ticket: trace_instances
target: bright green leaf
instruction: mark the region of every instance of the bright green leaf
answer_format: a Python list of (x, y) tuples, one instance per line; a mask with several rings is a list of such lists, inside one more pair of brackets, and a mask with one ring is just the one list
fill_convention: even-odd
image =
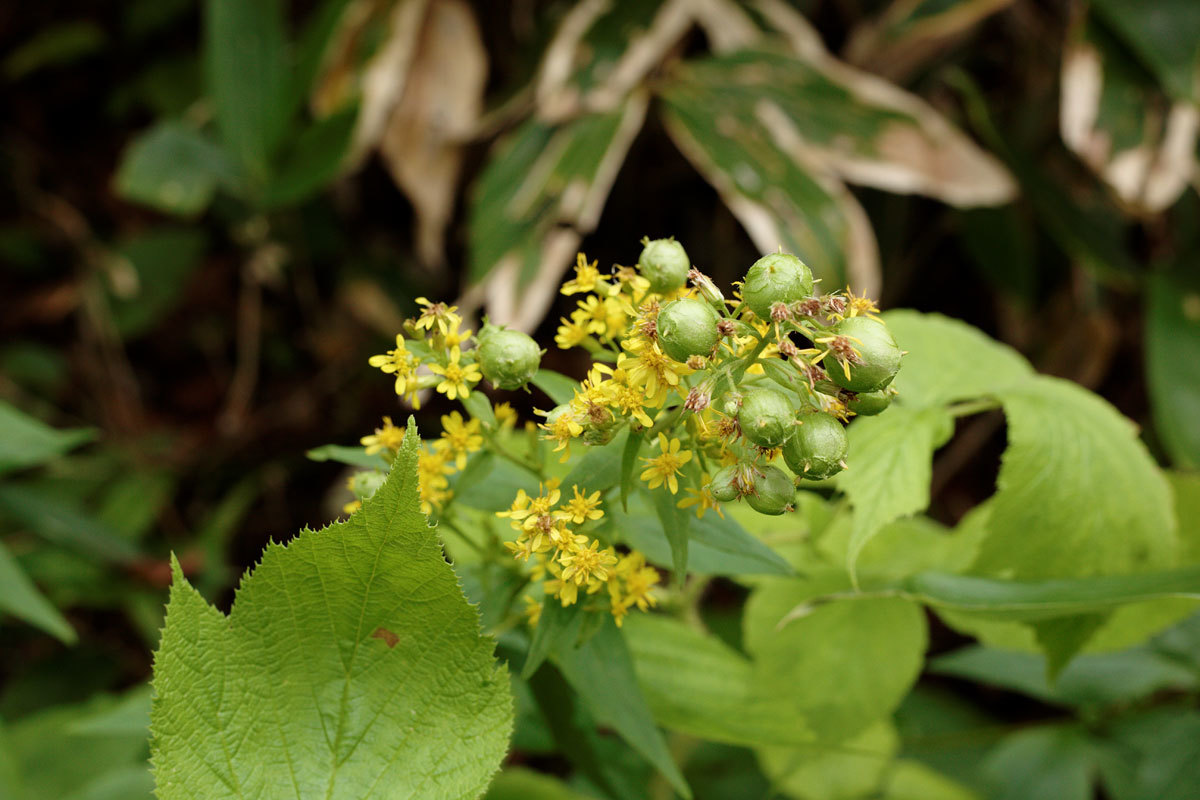
[(542, 391), (557, 405), (568, 403), (573, 399), (575, 392), (579, 388), (579, 383), (569, 377), (545, 368), (540, 368), (535, 374), (531, 382)]
[(893, 763), (886, 778), (886, 784), (883, 790), (882, 800), (981, 800), (980, 796), (967, 787), (915, 760), (902, 759)]
[(308, 459), (321, 462), (332, 461), (343, 464), (371, 469), (386, 469), (388, 465), (387, 461), (379, 454), (367, 455), (361, 446), (324, 445), (307, 451), (306, 455)]
[(388, 481), (348, 520), (318, 531), (306, 531), (286, 545), (270, 544), (257, 567), (241, 582), (229, 617), (208, 605), (184, 578), (177, 564), (162, 642), (155, 659), (152, 747), (159, 798), (275, 795), (280, 792), (359, 800), (386, 785), (389, 795), (474, 799), (484, 790), (505, 753), (512, 722), (512, 704), (507, 673), (495, 663), (490, 640), (480, 635), (478, 612), (466, 603), (435, 534), (419, 511), (416, 464), (420, 439), (412, 421)]
[(889, 720), (881, 720), (838, 745), (826, 746), (819, 742), (792, 747), (774, 747), (760, 748), (757, 753), (764, 772), (783, 793), (796, 800), (855, 800), (872, 796), (881, 786), (891, 761), (899, 747), (898, 735)]

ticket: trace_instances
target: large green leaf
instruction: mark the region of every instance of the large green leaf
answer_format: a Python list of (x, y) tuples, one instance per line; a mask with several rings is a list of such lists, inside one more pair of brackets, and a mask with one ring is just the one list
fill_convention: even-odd
[(847, 551), (847, 566), (853, 574), (859, 553), (885, 524), (925, 509), (930, 503), (931, 460), (933, 451), (949, 438), (953, 429), (950, 417), (940, 408), (914, 408), (897, 406), (882, 415), (859, 418), (849, 428), (848, 468), (838, 476), (838, 486), (849, 498), (854, 510), (853, 528)]
[(1136, 435), (1134, 426), (1101, 398), (1068, 381), (1041, 376), (999, 393), (1008, 419), (1009, 446), (1004, 455), (985, 537), (973, 570), (980, 574), (1029, 579), (1130, 573), (1167, 566), (1176, 558), (1177, 538), (1169, 485)]
[(1096, 751), (1086, 732), (1074, 726), (1045, 726), (1016, 733), (1002, 742), (990, 756), (984, 766), (984, 772), (992, 790), (988, 795), (995, 800), (1088, 800), (1093, 797), (1091, 786)]
[(1021, 383), (1034, 374), (1028, 362), (1014, 350), (990, 338), (966, 323), (938, 314), (925, 314), (910, 310), (888, 311), (883, 317), (900, 347), (907, 352), (893, 384), (899, 392), (897, 403), (901, 405), (923, 407), (989, 396), (1008, 386)]
[(260, 181), (267, 177), (272, 157), (286, 132), (299, 97), (290, 90), (290, 56), (287, 45), (283, 0), (206, 0), (204, 12), (204, 54), (207, 82), (218, 126), (229, 150), (238, 156), (251, 174)]
[(198, 214), (209, 206), (219, 187), (238, 191), (241, 185), (239, 168), (226, 151), (199, 131), (182, 123), (165, 120), (140, 135), (127, 147), (114, 179), (115, 192), (126, 199), (169, 213), (187, 216)]
[(1125, 715), (1106, 728), (1105, 756), (1099, 763), (1107, 796), (1115, 800), (1190, 800), (1200, 795), (1200, 714), (1191, 708), (1172, 707), (1152, 708), (1141, 712)]
[(362, 798), (385, 789), (388, 796), (475, 798), (485, 789), (506, 750), (513, 715), (508, 676), (495, 662), (491, 641), (480, 635), (478, 613), (463, 597), (435, 534), (419, 511), (416, 466), (420, 438), (412, 421), (388, 481), (347, 521), (304, 533), (285, 545), (269, 544), (259, 565), (241, 582), (229, 617), (209, 605), (185, 580), (177, 564), (162, 642), (155, 658), (152, 749), (159, 798), (295, 795), (299, 797)]
[(746, 648), (754, 660), (753, 679), (755, 697), (773, 701), (782, 709), (794, 714), (822, 741), (831, 744), (853, 736), (894, 710), (919, 675), (926, 645), (926, 623), (919, 606), (905, 599), (852, 596), (810, 608), (801, 617), (788, 619), (792, 612), (816, 596), (849, 588), (844, 573), (832, 571), (810, 579), (771, 579), (755, 590), (747, 604), (743, 623)]
[(32, 582), (24, 573), (9, 550), (0, 541), (0, 611), (12, 615), (53, 635), (65, 643), (74, 643), (77, 637), (74, 630), (58, 611), (37, 589)]
[(685, 799), (691, 800), (691, 791), (670, 754), (639, 686), (629, 648), (612, 618), (607, 616), (598, 631), (577, 647), (560, 649), (556, 656), (556, 662), (567, 681), (588, 707), (597, 720), (617, 731), (625, 741), (649, 761)]
[(14, 470), (39, 465), (95, 438), (96, 431), (89, 429), (57, 430), (26, 414), (5, 401), (0, 400), (0, 474)]
[(1162, 446), (1177, 465), (1190, 469), (1200, 469), (1200, 274), (1193, 264), (1180, 265), (1169, 272), (1157, 273), (1150, 278), (1148, 289), (1145, 338), (1147, 383), (1153, 410), (1153, 418)]
[(813, 739), (803, 721), (773, 701), (753, 697), (753, 672), (751, 662), (711, 635), (705, 635), (677, 621), (658, 615), (633, 615), (626, 619), (624, 630), (635, 664), (638, 680), (656, 720), (665, 727), (707, 740), (747, 746), (799, 745)]
[(889, 720), (880, 720), (840, 745), (826, 746), (820, 743), (811, 743), (793, 747), (766, 747), (757, 749), (757, 755), (765, 773), (782, 792), (796, 800), (852, 800), (874, 796), (883, 783), (888, 768), (899, 747), (898, 735)]

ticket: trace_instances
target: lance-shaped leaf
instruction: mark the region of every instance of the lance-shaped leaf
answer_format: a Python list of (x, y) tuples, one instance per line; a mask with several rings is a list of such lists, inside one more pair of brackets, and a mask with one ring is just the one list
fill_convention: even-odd
[(878, 18), (861, 23), (852, 33), (844, 51), (847, 61), (894, 81), (901, 82), (931, 60), (937, 57), (966, 37), (983, 19), (1012, 5), (1015, 0), (894, 0)]
[(562, 125), (551, 125), (532, 118), (500, 143), (474, 189), (470, 215), (470, 278), (478, 284), (488, 279), (462, 302), (468, 306), (486, 298), (493, 323), (527, 330), (541, 320), (556, 293), (561, 274), (575, 254), (581, 236), (595, 227), (616, 175), (644, 119), (648, 101), (646, 94), (633, 93), (616, 112), (584, 116)]
[(513, 716), (508, 676), (494, 661), (492, 641), (480, 635), (478, 613), (465, 600), (435, 534), (419, 510), (416, 467), (419, 439), (412, 421), (388, 481), (350, 519), (317, 531), (306, 531), (286, 545), (269, 544), (260, 564), (242, 581), (228, 617), (209, 605), (187, 582), (177, 564), (162, 641), (155, 660), (152, 720), (152, 756), (159, 800), (198, 797), (366, 798), (371, 797), (471, 798), (480, 796), (505, 754)]
[(1062, 60), (1060, 126), (1063, 142), (1114, 191), (1119, 200), (1135, 211), (1145, 213), (1159, 212), (1173, 204), (1187, 187), (1193, 174), (1200, 124), (1200, 107), (1190, 100), (1171, 100), (1156, 80), (1107, 29), (1092, 17), (1069, 33)]
[[(877, 293), (880, 281), (877, 242), (864, 210), (839, 179), (801, 155), (786, 149), (792, 133), (776, 124), (770, 128), (754, 114), (754, 90), (731, 92), (732, 97), (718, 96), (700, 77), (685, 69), (664, 91), (663, 119), (669, 134), (679, 149), (712, 185), (763, 253), (782, 247), (802, 257), (818, 277), (835, 286), (850, 284), (869, 295)], [(768, 114), (768, 121), (776, 123), (778, 115)]]

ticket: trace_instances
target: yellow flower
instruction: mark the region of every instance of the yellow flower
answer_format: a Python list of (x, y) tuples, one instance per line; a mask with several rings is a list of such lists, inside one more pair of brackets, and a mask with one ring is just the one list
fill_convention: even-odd
[(608, 581), (609, 569), (617, 564), (617, 560), (610, 549), (598, 550), (599, 542), (593, 539), (589, 547), (579, 547), (560, 556), (559, 561), (564, 567), (561, 577), (563, 581), (572, 581), (578, 585), (585, 585), (593, 578), (599, 581)]
[(523, 601), (525, 605), (523, 612), (527, 619), (530, 627), (536, 627), (540, 620), (542, 608), (542, 604), (529, 594), (523, 595)]
[(563, 507), (556, 512), (559, 517), (572, 523), (578, 525), (590, 520), (599, 520), (605, 515), (601, 509), (600, 490), (586, 496), (580, 492), (578, 486), (572, 486), (573, 496)]
[(612, 611), (619, 627), (627, 611), (635, 605), (640, 611), (646, 611), (658, 603), (653, 591), (660, 580), (659, 572), (646, 564), (643, 554), (638, 551), (633, 551), (622, 557), (613, 571), (613, 579), (608, 582)]
[(560, 349), (569, 349), (579, 346), (589, 338), (586, 322), (586, 318), (576, 319), (573, 313), (571, 321), (564, 317), (559, 319), (562, 324), (556, 329), (555, 342)]
[(455, 326), (462, 320), (456, 315), (457, 307), (441, 303), (432, 303), (426, 298), (420, 297), (415, 300), (422, 310), (415, 324), (416, 329), (425, 329), (431, 331), (436, 326), (442, 335), (447, 334), (449, 325), (453, 322)]
[(575, 418), (573, 411), (568, 408), (561, 412), (550, 422), (539, 425), (541, 429), (547, 432), (549, 438), (558, 443), (553, 452), (565, 451), (559, 460), (564, 463), (569, 457), (570, 452), (569, 447), (571, 441), (581, 435), (583, 431), (583, 427)]
[(454, 469), (446, 460), (443, 454), (423, 448), (418, 455), (418, 480), (422, 511), (426, 514), (431, 514), (434, 508), (441, 508), (451, 495), (448, 489), (449, 484), (446, 476), (454, 473)]
[(451, 348), (448, 365), (444, 366), (432, 363), (429, 367), (431, 372), (442, 377), (442, 381), (437, 384), (436, 390), (453, 400), (459, 397), (464, 399), (469, 396), (472, 384), (478, 383), (482, 378), (478, 365), (473, 363), (464, 365), (460, 363), (461, 353), (460, 348), (456, 346)]
[(457, 410), (448, 415), (440, 417), (443, 427), (442, 435), (434, 444), (435, 449), (444, 452), (447, 458), (453, 458), (458, 470), (465, 468), (468, 454), (481, 448), (484, 438), (479, 434), (481, 423), (477, 418), (466, 422)]
[(598, 261), (588, 263), (583, 253), (578, 253), (575, 269), (575, 277), (562, 285), (561, 290), (562, 295), (571, 295), (577, 293), (594, 291), (598, 283), (604, 282), (598, 268)]
[(386, 450), (392, 453), (398, 452), (404, 439), (405, 429), (394, 425), (390, 417), (383, 416), (383, 427), (375, 429), (374, 434), (360, 438), (360, 444), (364, 446), (367, 455), (372, 455)]
[(343, 506), (342, 510), (344, 514), (351, 515), (362, 508), (362, 501), (357, 499), (356, 499)]
[(635, 356), (626, 363), (628, 375), (627, 381), (629, 386), (641, 389), (650, 407), (658, 407), (662, 405), (670, 391), (679, 385), (681, 376), (691, 374), (692, 370), (685, 365), (677, 363), (664, 354), (655, 343), (642, 336), (636, 336), (623, 344)]
[(647, 481), (651, 490), (666, 483), (672, 495), (678, 492), (678, 484), (677, 475), (681, 473), (681, 467), (692, 459), (692, 454), (691, 450), (681, 450), (679, 438), (668, 440), (665, 434), (659, 433), (658, 442), (660, 449), (660, 455), (653, 458), (643, 458), (649, 466), (641, 473), (640, 479)]
[(447, 324), (447, 329), (442, 340), (442, 346), (446, 348), (460, 346), (473, 335), (473, 330), (459, 331), (459, 327), (461, 322), (457, 317), (452, 317)]
[(399, 334), (396, 338), (396, 349), (387, 351), (386, 354), (371, 356), (368, 362), (370, 366), (375, 367), (388, 374), (395, 373), (395, 393), (402, 398), (408, 396), (408, 401), (417, 409), (421, 408), (416, 394), (418, 387), (416, 372), (417, 362), (416, 358), (405, 349), (404, 340)]
[(863, 296), (856, 296), (848, 286), (846, 292), (849, 309), (845, 316), (853, 317), (861, 314), (878, 319), (877, 315), (879, 314), (880, 310), (873, 301), (864, 294)]
[(502, 428), (514, 428), (518, 418), (517, 413), (510, 403), (506, 402), (498, 403), (494, 408), (494, 415), (498, 425)]
[(724, 518), (723, 512), (718, 502), (713, 497), (709, 488), (709, 475), (705, 472), (702, 476), (701, 488), (685, 487), (685, 491), (692, 496), (679, 500), (677, 504), (677, 508), (686, 508), (697, 505), (696, 512), (697, 517), (702, 519), (706, 511), (710, 509), (715, 510), (719, 517)]

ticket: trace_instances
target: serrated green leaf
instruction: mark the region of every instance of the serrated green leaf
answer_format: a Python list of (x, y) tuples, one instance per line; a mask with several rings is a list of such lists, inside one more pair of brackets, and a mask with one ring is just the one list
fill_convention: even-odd
[(317, 531), (306, 531), (285, 545), (269, 544), (259, 565), (241, 582), (229, 617), (208, 605), (184, 578), (177, 563), (162, 641), (155, 658), (152, 748), (158, 798), (272, 796), (281, 792), (302, 797), (363, 798), (386, 787), (388, 795), (472, 799), (483, 792), (506, 751), (513, 713), (508, 675), (495, 661), (490, 640), (480, 635), (478, 612), (465, 601), (435, 533), (419, 510), (416, 466), (420, 439), (411, 419), (397, 463), (382, 487), (350, 519)]
[(1014, 350), (990, 338), (975, 328), (958, 320), (940, 315), (903, 310), (885, 312), (883, 318), (901, 349), (907, 351), (893, 385), (899, 392), (896, 401), (898, 405), (925, 407), (989, 396), (1008, 386), (1022, 383), (1035, 373), (1028, 362)]
[(556, 662), (567, 681), (588, 706), (596, 719), (617, 731), (625, 741), (652, 763), (655, 767), (684, 798), (691, 799), (691, 791), (674, 761), (661, 734), (656, 727), (646, 700), (639, 687), (631, 655), (623, 637), (611, 617), (606, 617), (600, 629), (578, 647), (561, 650), (556, 656)]
[(220, 187), (237, 191), (242, 185), (237, 165), (220, 146), (198, 131), (182, 123), (167, 120), (139, 135), (126, 149), (114, 179), (116, 193), (123, 198), (169, 213), (185, 216), (198, 214), (207, 208)]
[(625, 620), (623, 629), (633, 657), (639, 683), (656, 720), (667, 728), (708, 740), (746, 746), (805, 744), (813, 738), (801, 720), (776, 703), (752, 696), (753, 669), (750, 661), (711, 635), (707, 636), (677, 621), (658, 615), (632, 615)]
[(1200, 276), (1192, 265), (1152, 275), (1148, 283), (1146, 318), (1146, 379), (1152, 405), (1154, 422), (1162, 446), (1178, 466), (1189, 469), (1200, 469)]
[(4, 544), (0, 540), (0, 611), (14, 616), (49, 633), (65, 643), (72, 644), (77, 640), (75, 631), (63, 616), (36, 588)]
[(1169, 485), (1137, 437), (1133, 425), (1101, 398), (1068, 381), (1042, 376), (998, 392), (1007, 416), (1009, 444), (1002, 460), (997, 492), (991, 501), (988, 528), (973, 573), (1029, 579), (1128, 573), (1167, 566), (1176, 559), (1177, 539)]
[(852, 597), (817, 606), (799, 618), (785, 620), (799, 606), (820, 595), (849, 588), (844, 573), (831, 571), (810, 579), (773, 579), (756, 588), (746, 606), (743, 625), (746, 649), (753, 658), (755, 696), (768, 699), (797, 716), (824, 743), (832, 744), (852, 737), (895, 710), (920, 673), (927, 641), (926, 623), (921, 608), (905, 599)]
[(931, 460), (933, 451), (948, 439), (953, 429), (950, 417), (941, 408), (915, 408), (897, 406), (882, 415), (858, 418), (848, 429), (849, 445), (846, 470), (837, 476), (837, 485), (848, 497), (854, 509), (852, 532), (847, 550), (847, 567), (853, 575), (858, 555), (885, 524), (925, 509), (930, 501)]
[(250, 173), (261, 183), (269, 173), (271, 160), (286, 131), (299, 97), (289, 91), (289, 55), (286, 40), (286, 25), (282, 0), (206, 0), (204, 8), (204, 62), (208, 91), (212, 99), (217, 123), (228, 149), (240, 159)]
[(45, 463), (95, 438), (97, 433), (94, 429), (55, 429), (26, 414), (5, 401), (0, 400), (0, 474)]

